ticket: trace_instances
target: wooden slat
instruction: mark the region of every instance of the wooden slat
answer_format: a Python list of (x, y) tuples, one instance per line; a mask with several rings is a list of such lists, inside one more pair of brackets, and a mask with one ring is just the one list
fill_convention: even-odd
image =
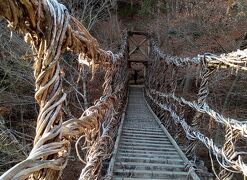
[(164, 128), (153, 113), (148, 105), (146, 104), (141, 87), (130, 87), (129, 106), (127, 107), (125, 119), (122, 125), (121, 138), (118, 137), (118, 148), (117, 152), (114, 152), (114, 167), (112, 168), (113, 174), (113, 179), (118, 179), (121, 174), (122, 179), (129, 178), (129, 175), (140, 179), (153, 179), (158, 178), (167, 179), (182, 179), (187, 178), (187, 174), (192, 179), (199, 179), (194, 171), (188, 172), (184, 172), (185, 166), (185, 162), (188, 162), (187, 158), (183, 158), (185, 156), (174, 140)]

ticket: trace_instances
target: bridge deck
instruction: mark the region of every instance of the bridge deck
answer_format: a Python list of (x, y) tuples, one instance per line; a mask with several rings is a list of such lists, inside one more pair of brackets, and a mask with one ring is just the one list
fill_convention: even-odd
[(185, 162), (188, 161), (186, 157), (167, 131), (161, 124), (146, 102), (143, 96), (143, 90), (139, 87), (130, 87), (129, 101), (128, 104), (125, 118), (120, 130), (120, 138), (116, 146), (115, 152), (113, 156), (113, 180), (123, 180), (154, 179), (199, 179), (193, 170), (192, 172), (185, 171)]

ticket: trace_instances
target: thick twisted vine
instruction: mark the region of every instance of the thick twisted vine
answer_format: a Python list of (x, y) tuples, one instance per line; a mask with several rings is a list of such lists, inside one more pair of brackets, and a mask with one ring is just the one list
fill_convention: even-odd
[[(1, 176), (1, 179), (25, 179), (29, 177), (35, 179), (57, 179), (61, 174), (61, 170), (65, 167), (70, 147), (69, 140), (78, 138), (84, 135), (87, 146), (92, 146), (100, 135), (101, 124), (109, 117), (108, 113), (112, 107), (117, 96), (110, 93), (84, 112), (80, 118), (62, 122), (62, 113), (61, 109), (66, 96), (62, 89), (61, 77), (59, 61), (60, 54), (67, 48), (76, 53), (82, 53), (86, 59), (90, 59), (93, 63), (110, 64), (118, 61), (124, 57), (125, 49), (121, 49), (119, 54), (110, 53), (99, 48), (97, 42), (77, 20), (69, 15), (65, 7), (54, 0), (43, 0), (39, 1), (35, 0), (15, 1), (17, 0), (4, 0), (0, 2), (0, 15), (7, 19), (11, 28), (21, 31), (25, 36), (26, 41), (33, 45), (34, 54), (36, 55), (35, 62), (36, 93), (35, 97), (40, 106), (40, 112), (37, 121), (36, 135), (33, 148), (28, 158), (15, 166)], [(125, 41), (122, 47), (125, 48), (127, 43)]]
[(242, 137), (247, 137), (246, 124), (245, 122), (242, 122), (235, 119), (227, 118), (223, 116), (219, 113), (209, 107), (209, 105), (205, 103), (202, 107), (196, 102), (194, 101), (188, 101), (181, 97), (177, 97), (173, 94), (168, 94), (156, 91), (157, 90), (151, 89), (150, 92), (151, 93), (157, 94), (162, 97), (169, 99), (171, 99), (176, 102), (183, 106), (185, 105), (190, 107), (201, 113), (207, 114), (208, 115), (213, 118), (216, 122), (221, 123), (221, 124), (226, 126), (230, 125), (233, 129), (239, 131)]
[[(32, 42), (35, 43), (34, 50), (37, 55), (35, 59), (34, 74), (36, 81), (36, 89), (35, 98), (39, 105), (40, 109), (37, 121), (36, 134), (34, 142), (34, 146), (27, 159), (14, 167), (1, 176), (2, 179), (25, 179), (32, 173), (31, 178), (36, 179), (45, 179), (48, 177), (52, 178), (59, 177), (59, 173), (66, 165), (67, 160), (66, 157), (69, 152), (69, 145), (68, 141), (62, 139), (61, 135), (62, 115), (61, 109), (66, 96), (62, 89), (62, 83), (60, 70), (59, 59), (69, 20), (69, 16), (65, 7), (53, 1), (46, 0), (48, 1), (42, 1), (46, 12), (49, 19), (46, 20), (53, 24), (53, 29), (48, 29), (44, 32), (45, 36), (41, 39), (27, 34)], [(28, 3), (26, 7), (30, 7)], [(50, 167), (45, 169), (44, 167)], [(33, 23), (32, 18), (31, 21)]]
[[(99, 135), (88, 151), (85, 162), (86, 162), (86, 165), (81, 172), (80, 179), (84, 180), (95, 179), (99, 179), (103, 161), (104, 160), (110, 157), (112, 151), (113, 143), (113, 138), (115, 134), (116, 128), (119, 122), (119, 115), (118, 117), (114, 110), (121, 111), (122, 106), (121, 103), (117, 103), (122, 101), (115, 101), (116, 103), (112, 103), (106, 115), (104, 116), (105, 120), (101, 127), (103, 133), (99, 132)], [(105, 76), (104, 95), (115, 94), (116, 99), (120, 98), (121, 99), (126, 95), (120, 95), (127, 90), (124, 90), (126, 86), (122, 86), (122, 83), (125, 82), (127, 75), (125, 68), (122, 72), (120, 64), (126, 64), (126, 61), (122, 60), (123, 61), (117, 61), (120, 65), (118, 66), (114, 62), (108, 69)], [(120, 74), (122, 78), (114, 81), (113, 82), (114, 77)], [(111, 91), (114, 89), (114, 92)]]
[[(236, 158), (236, 149), (235, 145), (240, 136), (240, 135), (239, 131), (235, 130), (233, 130), (231, 126), (227, 126), (229, 127), (226, 127), (226, 131), (225, 140), (226, 142), (224, 143), (223, 150), (225, 152), (225, 156), (232, 161)], [(219, 174), (219, 178), (222, 179), (231, 179), (233, 177), (234, 173), (232, 171), (228, 171), (223, 168)]]
[[(69, 142), (72, 139), (84, 139), (84, 144), (83, 148), (87, 150), (86, 165), (81, 174), (81, 179), (98, 178), (101, 167), (102, 161), (110, 155), (110, 148), (112, 144), (111, 137), (118, 121), (115, 112), (120, 110), (122, 105), (123, 100), (126, 95), (127, 79), (126, 71), (127, 64), (126, 59), (127, 36), (124, 37), (124, 42), (118, 54), (100, 49), (98, 43), (80, 23), (74, 18), (69, 15), (65, 7), (54, 0), (23, 0), (19, 1), (13, 0), (2, 0), (0, 3), (0, 15), (7, 19), (10, 27), (23, 33), (27, 42), (31, 43), (36, 56), (35, 61), (36, 94), (35, 97), (40, 106), (40, 112), (37, 121), (36, 135), (33, 148), (28, 158), (12, 168), (0, 177), (2, 179), (24, 179), (28, 178), (39, 179), (54, 179), (59, 178), (61, 170), (65, 167), (70, 147)], [(192, 140), (197, 139), (203, 142), (208, 148), (212, 150), (221, 166), (231, 172), (241, 172), (246, 175), (246, 165), (242, 158), (242, 152), (235, 152), (234, 145), (239, 137), (247, 137), (247, 128), (246, 124), (232, 119), (228, 119), (208, 107), (203, 96), (208, 94), (206, 88), (208, 72), (206, 72), (201, 87), (200, 97), (197, 103), (188, 101), (182, 98), (177, 98), (174, 94), (177, 84), (176, 77), (170, 82), (168, 90), (171, 94), (155, 94), (155, 103), (165, 110), (170, 112), (172, 117), (176, 122), (181, 124), (186, 133), (187, 137)], [(69, 120), (65, 122), (62, 121), (62, 110), (63, 102), (66, 97), (62, 90), (60, 67), (58, 59), (61, 53), (68, 48), (76, 53), (82, 54), (84, 58), (89, 59), (94, 64), (102, 64), (109, 68), (106, 74), (104, 96), (91, 107), (84, 112), (81, 117)], [(247, 70), (246, 65), (247, 58), (246, 50), (225, 54), (219, 56), (211, 54), (200, 55), (194, 58), (170, 56), (160, 50), (151, 38), (150, 49), (151, 55), (157, 60), (163, 60), (165, 65), (172, 65), (173, 78), (178, 67), (185, 67), (200, 64), (204, 58), (210, 66), (225, 67), (229, 67), (238, 70)], [(162, 101), (161, 95), (166, 98), (166, 102), (170, 105), (172, 101), (186, 105), (195, 109), (201, 113), (206, 113), (222, 124), (228, 127), (226, 135), (226, 142), (222, 150), (216, 147), (213, 142), (203, 135), (186, 124), (184, 118), (174, 112), (181, 108), (176, 105), (168, 106), (158, 102)], [(149, 77), (148, 87), (154, 89), (163, 89), (162, 85), (156, 81), (157, 77)], [(150, 63), (152, 68), (148, 71), (149, 76), (153, 74), (151, 71), (161, 64)], [(221, 172), (223, 178), (230, 177)]]
[[(191, 140), (200, 140), (215, 156), (219, 164), (226, 170), (235, 173), (242, 173), (247, 176), (246, 165), (241, 156), (241, 155), (245, 153), (242, 152), (235, 153), (237, 152), (235, 152), (231, 154), (231, 148), (228, 147), (230, 151), (225, 151), (225, 148), (221, 149), (219, 148), (214, 144), (212, 139), (210, 139), (198, 131), (194, 129), (186, 123), (184, 117), (180, 117), (175, 111), (176, 111), (173, 103), (172, 105), (164, 104), (158, 102), (153, 98), (149, 92), (146, 92), (148, 98), (152, 101), (158, 106), (164, 110), (169, 112), (171, 116), (175, 122), (180, 124), (182, 127), (185, 133), (187, 138)], [(232, 155), (231, 158), (230, 157), (229, 159), (227, 154)]]
[[(202, 62), (202, 70), (200, 71), (200, 75), (201, 81), (199, 89), (197, 96), (198, 96), (198, 101), (197, 99), (198, 106), (203, 107), (203, 106), (206, 102), (206, 100), (209, 94), (209, 90), (208, 85), (209, 79), (211, 75), (214, 71), (216, 69), (210, 69), (207, 64), (207, 61), (204, 59)], [(199, 122), (202, 116), (202, 113), (197, 111), (194, 116), (191, 124), (194, 129), (198, 129), (199, 131), (200, 125), (199, 127)], [(195, 141), (191, 141), (187, 149), (186, 150), (187, 154), (189, 151), (194, 158), (194, 162), (196, 159), (196, 150), (197, 142)]]
[(83, 169), (81, 173), (80, 178), (81, 180), (98, 179), (103, 165), (103, 161), (106, 159), (110, 158), (113, 146), (113, 138), (115, 130), (118, 124), (118, 120), (113, 113), (112, 118), (110, 118), (110, 122), (105, 121), (102, 125), (102, 131), (103, 131), (101, 135), (92, 146), (90, 149), (86, 158), (86, 165)]
[[(186, 149), (195, 154), (195, 149), (197, 142), (194, 140), (199, 140), (211, 150), (215, 156), (223, 170), (221, 171), (220, 176), (223, 179), (229, 179), (235, 172), (246, 174), (246, 165), (244, 159), (245, 153), (236, 151), (236, 142), (242, 137), (246, 138), (247, 127), (246, 122), (242, 122), (234, 119), (224, 117), (219, 113), (210, 108), (206, 103), (206, 99), (209, 93), (208, 84), (209, 78), (216, 68), (226, 68), (238, 70), (246, 70), (247, 58), (246, 50), (233, 52), (228, 54), (216, 55), (207, 53), (203, 55), (199, 55), (196, 57), (184, 57), (171, 56), (159, 49), (154, 40), (151, 38), (150, 49), (150, 59), (156, 60), (150, 62), (146, 82), (147, 97), (151, 100), (150, 102), (155, 108), (156, 112), (160, 118), (164, 119), (166, 128), (172, 128), (172, 132), (174, 132), (174, 126), (170, 119), (175, 120), (175, 124), (181, 124), (186, 135), (189, 140), (193, 140)], [(186, 68), (191, 67), (195, 69), (201, 64), (202, 67), (200, 72), (201, 82), (197, 97), (197, 101), (190, 101), (186, 100), (182, 97), (175, 97), (176, 88), (175, 83), (179, 82), (179, 79), (173, 75), (174, 69), (176, 69), (176, 76)], [(204, 138), (200, 139), (202, 137), (199, 132), (200, 125), (199, 123), (202, 118), (202, 114), (208, 114), (212, 119), (226, 127), (225, 143), (220, 152), (212, 145), (213, 140), (210, 146), (209, 140)], [(192, 126), (189, 126), (184, 119), (184, 113), (188, 107), (195, 110), (196, 114), (192, 120)], [(171, 79), (164, 80), (154, 77), (159, 77), (165, 73), (170, 74)], [(171, 118), (167, 118), (164, 112), (164, 110), (169, 112)], [(160, 71), (160, 66), (164, 66), (164, 72)]]
[(203, 54), (205, 55), (200, 55), (193, 57), (184, 57), (172, 56), (164, 52), (157, 46), (155, 41), (153, 40), (155, 39), (151, 39), (150, 42), (150, 55), (156, 57), (156, 58), (161, 60), (165, 60), (167, 64), (171, 64), (176, 66), (179, 67), (185, 67), (194, 64), (198, 64), (205, 60), (210, 66), (226, 68), (232, 68), (236, 70), (240, 70), (247, 71), (247, 49), (243, 50), (237, 50), (237, 51), (226, 54), (216, 55), (217, 54), (207, 53)]

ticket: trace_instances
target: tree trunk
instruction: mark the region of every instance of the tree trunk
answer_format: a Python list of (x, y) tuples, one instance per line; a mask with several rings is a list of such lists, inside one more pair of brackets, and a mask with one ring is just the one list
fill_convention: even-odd
[(88, 72), (85, 66), (87, 66), (83, 64), (82, 67), (82, 71), (83, 75), (82, 79), (83, 87), (84, 104), (84, 108), (87, 109), (89, 105), (88, 103), (88, 99), (87, 86), (87, 78)]

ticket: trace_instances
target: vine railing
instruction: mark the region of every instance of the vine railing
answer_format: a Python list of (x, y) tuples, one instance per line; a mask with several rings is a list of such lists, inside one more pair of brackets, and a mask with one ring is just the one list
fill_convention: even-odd
[[(160, 50), (156, 44), (154, 39), (150, 39), (150, 58), (145, 85), (146, 89), (146, 96), (152, 107), (163, 121), (165, 126), (170, 129), (176, 138), (181, 135), (182, 130), (189, 141), (186, 146), (186, 151), (194, 160), (194, 165), (196, 161), (196, 152), (198, 148), (198, 141), (205, 145), (209, 151), (209, 153), (214, 155), (221, 168), (219, 175), (216, 175), (218, 179), (224, 179), (231, 178), (234, 173), (241, 173), (247, 176), (247, 171), (245, 159), (247, 153), (243, 150), (239, 151), (237, 145), (242, 140), (247, 138), (247, 126), (246, 121), (240, 121), (233, 118), (227, 118), (215, 110), (207, 104), (207, 100), (209, 93), (209, 89), (208, 84), (217, 70), (223, 69), (230, 72), (236, 72), (240, 71), (245, 73), (247, 60), (247, 50), (233, 52), (228, 54), (217, 55), (208, 53), (191, 58), (187, 57), (183, 58), (169, 55)], [(209, 131), (207, 124), (204, 122), (207, 120), (214, 121), (222, 125), (225, 129), (225, 138), (224, 142), (221, 146), (205, 134), (200, 130)], [(186, 81), (192, 81), (192, 77), (195, 83), (189, 85), (194, 89), (189, 93), (184, 92), (186, 87)], [(178, 127), (178, 123), (182, 129)], [(196, 89), (197, 94), (194, 93)]]
[[(71, 140), (77, 140), (76, 149), (78, 157), (85, 165), (81, 172), (80, 179), (100, 179), (100, 173), (103, 161), (111, 156), (114, 137), (127, 95), (127, 61), (128, 57), (127, 32), (124, 36), (122, 46), (117, 54), (100, 49), (98, 43), (78, 21), (68, 13), (66, 7), (54, 0), (24, 0), (20, 1), (12, 0), (2, 0), (0, 4), (0, 15), (8, 21), (10, 28), (20, 32), (25, 36), (25, 40), (32, 45), (35, 64), (34, 69), (35, 85), (36, 89), (35, 98), (40, 107), (37, 120), (36, 133), (33, 148), (27, 158), (3, 174), (0, 179), (58, 179), (67, 164)], [(218, 69), (224, 69), (228, 71), (243, 72), (247, 70), (246, 64), (247, 60), (247, 50), (233, 52), (228, 54), (216, 55), (209, 53), (192, 58), (183, 58), (170, 56), (160, 50), (153, 39), (150, 39), (150, 61), (148, 61), (147, 77), (145, 82), (147, 99), (161, 119), (163, 119), (167, 127), (174, 127), (173, 122), (180, 124), (187, 137), (190, 141), (187, 147), (187, 153), (196, 157), (198, 146), (197, 140), (203, 143), (216, 158), (222, 169), (217, 177), (222, 180), (232, 177), (234, 173), (241, 173), (247, 176), (247, 170), (245, 160), (246, 152), (238, 150), (237, 146), (240, 140), (246, 140), (246, 122), (231, 118), (227, 118), (207, 104), (209, 93), (208, 83)], [(60, 57), (67, 50), (79, 55), (78, 64), (88, 60), (93, 67), (97, 64), (106, 69), (103, 96), (92, 106), (83, 112), (81, 117), (64, 120), (62, 108), (66, 99), (66, 94), (63, 90)], [(201, 125), (206, 119), (205, 115), (225, 128), (225, 138), (224, 143), (221, 147), (203, 132)], [(193, 101), (186, 91), (187, 87), (191, 87), (197, 90), (196, 97)], [(192, 75), (196, 78), (193, 86), (187, 86)], [(83, 146), (81, 148), (86, 156), (82, 159), (79, 147), (83, 141)], [(179, 128), (175, 128), (175, 135), (179, 136), (181, 132)], [(182, 90), (179, 84), (184, 83)]]
[[(25, 40), (32, 45), (35, 64), (34, 69), (35, 85), (36, 89), (35, 98), (39, 106), (39, 112), (37, 120), (36, 133), (33, 147), (27, 159), (17, 164), (2, 175), (0, 179), (58, 179), (67, 163), (70, 152), (70, 142), (77, 139), (76, 148), (78, 156), (85, 165), (81, 172), (80, 179), (97, 179), (100, 175), (103, 161), (111, 156), (114, 135), (116, 131), (127, 93), (127, 33), (125, 34), (122, 46), (118, 54), (114, 54), (110, 51), (105, 51), (99, 48), (98, 43), (80, 23), (74, 17), (70, 16), (66, 7), (54, 0), (26, 0), (22, 1), (10, 0), (4, 0), (0, 2), (0, 16), (4, 17), (8, 22), (11, 29), (21, 32), (25, 36)], [(65, 51), (71, 51), (79, 55), (79, 63), (87, 60), (94, 66), (97, 64), (106, 69), (103, 96), (92, 106), (82, 113), (81, 117), (67, 120), (64, 120), (62, 108), (66, 99), (66, 93), (63, 91), (62, 80), (63, 73), (61, 72), (60, 57)], [(84, 152), (86, 159), (80, 158), (79, 143), (84, 142), (81, 148)]]

